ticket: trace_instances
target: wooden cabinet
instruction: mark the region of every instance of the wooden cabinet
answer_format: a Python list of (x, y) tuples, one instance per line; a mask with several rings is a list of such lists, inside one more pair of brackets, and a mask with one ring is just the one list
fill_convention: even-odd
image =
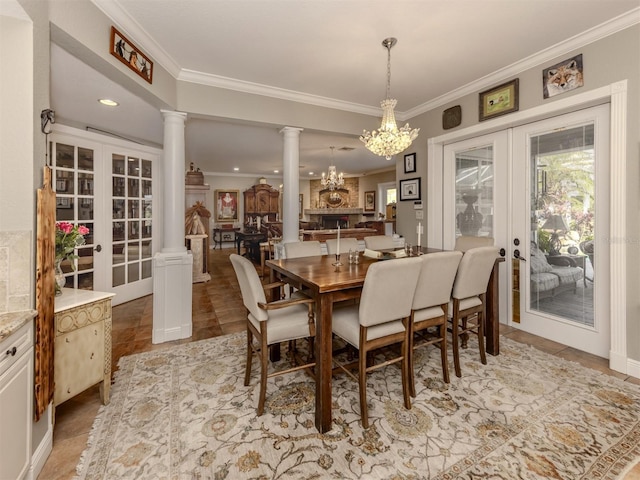
[(0, 342), (0, 352), (2, 356), (0, 360), (0, 479), (25, 479), (29, 471), (31, 460), (31, 443), (33, 388), (33, 321), (31, 320), (14, 333)]
[[(250, 221), (255, 222), (256, 217), (260, 216), (262, 221), (268, 220), (270, 222), (279, 220), (279, 191), (268, 184), (257, 184), (248, 189), (244, 193), (244, 224), (248, 224)], [(267, 215), (267, 219), (263, 218)]]
[(55, 313), (55, 326), (56, 332), (54, 356), (54, 369), (55, 381), (54, 404), (56, 406), (96, 384), (101, 382), (101, 396), (104, 405), (108, 404), (111, 378), (111, 350), (112, 346), (111, 327), (112, 322), (111, 301), (114, 294), (83, 290), (63, 289), (63, 294), (56, 298)]

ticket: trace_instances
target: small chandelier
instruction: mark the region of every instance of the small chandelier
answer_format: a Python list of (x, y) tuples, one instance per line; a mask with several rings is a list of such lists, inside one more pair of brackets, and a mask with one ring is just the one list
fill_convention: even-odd
[[(343, 173), (337, 174), (336, 168), (334, 165), (330, 165), (328, 170), (328, 174), (322, 173), (321, 184), (323, 187), (327, 188), (331, 191), (335, 190), (338, 187), (344, 185)], [(331, 145), (331, 156), (333, 160), (333, 151), (334, 147)]]
[(370, 132), (364, 130), (360, 139), (370, 151), (379, 156), (384, 156), (388, 161), (394, 155), (403, 151), (409, 147), (414, 139), (418, 137), (419, 129), (410, 129), (409, 122), (400, 128), (397, 127), (394, 110), (398, 100), (390, 98), (391, 62), (391, 49), (397, 42), (397, 38), (388, 38), (382, 41), (382, 45), (388, 50), (387, 73), (387, 79), (386, 98), (381, 103), (383, 114), (381, 125), (378, 131), (374, 130)]

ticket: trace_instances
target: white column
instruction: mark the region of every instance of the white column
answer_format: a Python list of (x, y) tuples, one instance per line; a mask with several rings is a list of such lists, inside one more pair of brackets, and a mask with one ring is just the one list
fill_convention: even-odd
[(304, 129), (293, 127), (284, 127), (281, 131), (284, 135), (283, 172), (283, 210), (282, 214), (283, 228), (283, 243), (298, 242), (299, 230), (298, 203), (299, 193), (299, 140), (300, 132)]
[(190, 337), (192, 333), (192, 280), (193, 256), (186, 250), (184, 221), (185, 213), (185, 127), (186, 113), (162, 110), (164, 122), (164, 152), (162, 165), (164, 174), (163, 209), (163, 229), (164, 243), (161, 251), (154, 256), (153, 283), (153, 319), (152, 344), (160, 343)]

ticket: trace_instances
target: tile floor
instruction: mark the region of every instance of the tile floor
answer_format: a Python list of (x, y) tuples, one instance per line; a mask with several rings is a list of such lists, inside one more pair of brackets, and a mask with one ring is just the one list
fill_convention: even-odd
[[(245, 314), (234, 273), (228, 258), (234, 249), (214, 250), (208, 259), (212, 281), (193, 285), (193, 334), (192, 338), (156, 345), (151, 344), (152, 310), (152, 296), (144, 297), (113, 308), (113, 338), (112, 371), (117, 370), (117, 362), (120, 357), (149, 350), (165, 348), (172, 345), (224, 335), (245, 330)], [(100, 407), (99, 390), (96, 386), (56, 407), (53, 446), (53, 450), (37, 480), (65, 480), (75, 478), (75, 468), (86, 445), (92, 425)], [(543, 351), (609, 374), (639, 385), (640, 380), (608, 369), (606, 360), (518, 330), (501, 324), (501, 335), (522, 343), (531, 345)], [(624, 480), (640, 480), (640, 463), (626, 476)]]

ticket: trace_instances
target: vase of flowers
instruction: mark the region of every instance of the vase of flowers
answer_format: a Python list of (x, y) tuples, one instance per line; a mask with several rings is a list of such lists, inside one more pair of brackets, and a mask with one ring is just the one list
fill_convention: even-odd
[(68, 222), (56, 222), (55, 237), (55, 289), (56, 295), (62, 294), (62, 288), (66, 282), (63, 271), (61, 267), (62, 262), (66, 260), (70, 263), (72, 269), (75, 269), (74, 259), (79, 257), (75, 253), (75, 249), (85, 243), (84, 235), (89, 233), (89, 229), (85, 226), (79, 225), (74, 225)]

